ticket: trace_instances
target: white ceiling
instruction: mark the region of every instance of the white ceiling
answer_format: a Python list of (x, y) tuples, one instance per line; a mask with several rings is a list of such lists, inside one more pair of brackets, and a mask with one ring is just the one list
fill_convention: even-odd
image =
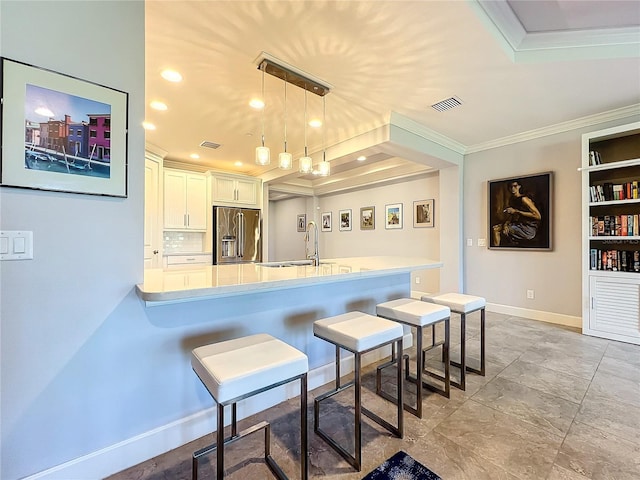
[[(324, 180), (281, 173), (273, 159), (270, 167), (257, 167), (252, 160), (261, 135), (261, 113), (248, 107), (249, 99), (260, 96), (261, 74), (255, 63), (263, 51), (332, 86), (326, 98), (326, 144), (331, 147), (390, 123), (392, 114), (418, 125), (426, 135), (461, 153), (482, 149), (523, 133), (619, 109), (640, 109), (640, 1), (521, 0), (515, 1), (288, 1), (146, 1), (146, 101), (161, 100), (170, 107), (163, 113), (147, 108), (145, 119), (158, 127), (145, 136), (150, 149), (164, 155), (167, 162), (189, 164), (196, 169), (214, 169), (247, 174), (320, 189), (325, 182), (337, 184), (340, 176), (368, 175), (368, 170), (376, 168), (378, 177), (391, 176), (402, 170), (425, 171), (425, 165), (402, 166), (402, 161), (382, 149), (368, 148), (369, 161), (352, 163), (359, 151), (341, 151), (341, 158), (332, 158), (332, 176)], [(283, 146), (283, 80), (267, 75), (265, 79), (265, 138), (274, 158)], [(292, 85), (288, 90), (288, 150), (299, 158), (304, 150), (304, 93)], [(319, 153), (323, 148), (322, 130), (307, 128), (307, 142), (310, 152)], [(322, 116), (322, 97), (308, 94), (308, 118)], [(453, 96), (463, 101), (461, 106), (439, 113), (430, 105)], [(185, 76), (181, 84), (172, 84), (159, 77), (164, 68), (174, 68)], [(216, 151), (198, 146), (204, 140), (222, 144)], [(201, 156), (197, 161), (188, 157), (194, 152)]]

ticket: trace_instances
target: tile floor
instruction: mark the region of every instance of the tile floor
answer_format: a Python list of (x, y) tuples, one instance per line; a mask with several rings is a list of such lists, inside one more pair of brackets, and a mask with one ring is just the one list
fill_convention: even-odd
[[(526, 319), (487, 312), (486, 344), (487, 348), (487, 377), (468, 374), (466, 392), (453, 388), (450, 400), (429, 392), (424, 399), (423, 420), (405, 412), (405, 439), (396, 438), (363, 416), (363, 469), (357, 473), (318, 437), (313, 432), (313, 397), (332, 388), (329, 384), (312, 391), (309, 399), (310, 478), (359, 479), (397, 451), (404, 450), (446, 480), (519, 479), (573, 480), (596, 479), (640, 479), (640, 346), (585, 336), (567, 328)], [(297, 451), (299, 440), (298, 399), (292, 399), (261, 413), (258, 417), (272, 422), (272, 453), (290, 478), (298, 478)], [(191, 479), (191, 453), (213, 441), (213, 436), (207, 436), (112, 476), (108, 480)], [(263, 435), (256, 434), (228, 447), (226, 461), (228, 479), (273, 479), (262, 459)], [(352, 446), (352, 389), (322, 403), (322, 427)], [(366, 369), (363, 405), (394, 421), (394, 408), (375, 394), (373, 366)], [(472, 364), (477, 357), (478, 313), (468, 317), (467, 342)], [(215, 479), (215, 459), (214, 455), (200, 461), (200, 479)], [(452, 356), (456, 356), (455, 338), (459, 338), (458, 319), (452, 318)], [(240, 429), (257, 422), (254, 417), (239, 422)], [(429, 360), (434, 365), (438, 359), (438, 352), (432, 351)], [(405, 390), (410, 402), (412, 386), (408, 383)], [(392, 385), (387, 381), (384, 388), (392, 392)]]

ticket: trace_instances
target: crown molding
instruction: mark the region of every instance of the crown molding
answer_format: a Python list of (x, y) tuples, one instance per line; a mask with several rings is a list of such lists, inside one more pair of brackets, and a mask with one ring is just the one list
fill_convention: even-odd
[(592, 115), (569, 121), (532, 130), (471, 146), (466, 149), (465, 154), (469, 154), (535, 139), (551, 135), (617, 120), (640, 115), (640, 103), (613, 110)]
[(640, 27), (634, 26), (630, 27), (572, 30), (549, 32), (534, 32), (528, 33), (506, 1), (466, 0), (479, 16), (485, 26), (498, 42), (508, 56), (514, 63), (537, 62), (545, 62), (563, 60), (614, 58), (631, 58), (640, 57)]
[(423, 125), (395, 112), (391, 112), (390, 119), (390, 124), (426, 139), (459, 154), (464, 154), (466, 147), (462, 144)]

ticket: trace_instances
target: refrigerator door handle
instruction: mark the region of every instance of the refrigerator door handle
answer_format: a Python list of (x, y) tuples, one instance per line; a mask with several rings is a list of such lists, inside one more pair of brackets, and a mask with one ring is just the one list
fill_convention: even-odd
[(244, 255), (245, 233), (244, 214), (241, 212), (236, 215), (238, 215), (238, 255), (241, 259)]

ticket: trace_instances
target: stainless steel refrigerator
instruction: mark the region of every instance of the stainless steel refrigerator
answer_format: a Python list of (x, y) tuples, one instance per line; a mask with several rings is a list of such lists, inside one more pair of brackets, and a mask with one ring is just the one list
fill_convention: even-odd
[(261, 221), (260, 210), (230, 207), (213, 206), (213, 264), (241, 263), (250, 262), (261, 262), (262, 255), (261, 232)]

